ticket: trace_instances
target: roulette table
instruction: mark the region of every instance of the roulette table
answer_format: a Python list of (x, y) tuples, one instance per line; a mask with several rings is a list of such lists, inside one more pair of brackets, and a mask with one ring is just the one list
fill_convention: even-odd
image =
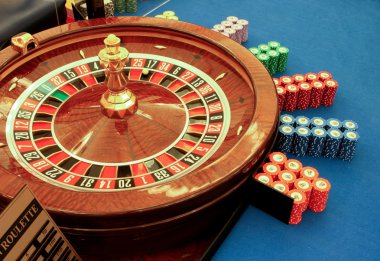
[[(305, 157), (289, 156), (317, 169), (321, 175), (331, 181), (331, 189), (326, 210), (318, 214), (306, 211), (299, 225), (291, 226), (283, 223), (251, 205), (243, 209), (242, 214), (212, 258), (216, 260), (378, 260), (380, 234), (379, 217), (379, 190), (380, 180), (377, 169), (378, 163), (378, 130), (380, 126), (378, 119), (378, 102), (380, 96), (377, 90), (380, 77), (378, 70), (378, 62), (380, 58), (378, 29), (380, 25), (379, 14), (380, 7), (378, 1), (331, 1), (323, 0), (315, 2), (297, 0), (293, 1), (252, 1), (248, 0), (234, 1), (181, 1), (177, 0), (165, 1), (139, 1), (139, 9), (135, 16), (142, 16), (163, 2), (167, 3), (150, 13), (149, 16), (161, 14), (166, 10), (174, 10), (181, 20), (209, 28), (231, 15), (250, 21), (249, 40), (243, 46), (249, 48), (274, 40), (288, 47), (290, 51), (287, 70), (283, 73), (272, 75), (277, 78), (286, 75), (303, 74), (325, 70), (329, 71), (339, 83), (339, 89), (333, 106), (294, 111), (290, 114), (295, 117), (299, 116), (346, 119), (352, 119), (359, 124), (360, 137), (355, 157), (351, 162), (334, 159)], [(111, 31), (102, 35), (97, 50), (83, 58), (79, 56), (77, 60), (95, 57), (104, 46), (103, 41)], [(51, 184), (51, 195), (62, 188)], [(31, 174), (29, 177), (43, 185), (45, 182)], [(1, 185), (9, 191), (13, 184), (9, 182)], [(240, 204), (231, 196), (233, 204), (223, 204), (224, 207)], [(216, 223), (223, 215), (223, 210), (218, 217), (208, 224)], [(208, 230), (209, 226), (200, 233), (204, 235)], [(189, 247), (187, 253), (197, 249)], [(133, 52), (127, 43), (124, 47)], [(0, 142), (6, 143), (5, 135)], [(5, 204), (9, 197), (0, 201)], [(105, 192), (101, 192), (99, 198), (103, 197)], [(96, 198), (97, 192), (91, 192)], [(183, 227), (192, 228), (191, 224)], [(190, 256), (183, 255), (183, 260)]]
[(141, 17), (116, 17), (79, 22), (51, 29), (34, 35), (20, 34), (12, 38), (12, 45), (1, 52), (1, 131), (2, 143), (0, 184), (1, 204), (6, 205), (25, 183), (29, 186), (82, 256), (125, 257), (125, 251), (130, 255), (151, 249), (160, 248), (201, 235), (214, 224), (226, 222), (224, 216), (235, 211), (243, 199), (241, 195), (252, 169), (257, 167), (266, 156), (275, 140), (278, 118), (277, 98), (272, 78), (259, 61), (250, 59), (248, 50), (224, 36), (199, 26), (183, 22)]

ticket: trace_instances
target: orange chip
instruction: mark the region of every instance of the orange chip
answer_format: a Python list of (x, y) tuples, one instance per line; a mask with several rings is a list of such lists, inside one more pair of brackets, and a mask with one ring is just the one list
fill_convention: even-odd
[(279, 165), (282, 170), (287, 159), (286, 155), (284, 153), (280, 152), (271, 152), (273, 153), (269, 154), (269, 159), (271, 162), (276, 164)]
[(323, 178), (318, 178), (313, 181), (313, 189), (323, 192), (327, 192), (331, 189), (331, 185), (329, 181)]
[(289, 190), (288, 184), (282, 181), (276, 181), (272, 183), (271, 186), (272, 187), (276, 190), (284, 194), (286, 194), (290, 191)]
[(305, 167), (303, 167), (300, 171), (300, 177), (303, 178), (307, 179), (311, 181), (315, 180), (319, 175), (319, 173), (315, 168), (307, 166)]
[(280, 166), (276, 164), (269, 162), (270, 163), (265, 163), (262, 168), (264, 173), (267, 173), (271, 175), (273, 180), (277, 180), (277, 176), (281, 170)]
[(270, 185), (272, 184), (273, 180), (270, 174), (264, 173), (259, 173), (255, 175), (254, 178), (259, 181), (265, 184)]
[(290, 170), (294, 172), (298, 178), (299, 173), (303, 166), (301, 162), (297, 160), (293, 159), (290, 159), (286, 161), (284, 165), (284, 169)]
[(289, 188), (291, 189), (293, 188), (293, 184), (296, 179), (296, 176), (294, 172), (287, 170), (283, 170), (278, 174), (278, 178), (279, 180), (284, 182), (287, 183)]

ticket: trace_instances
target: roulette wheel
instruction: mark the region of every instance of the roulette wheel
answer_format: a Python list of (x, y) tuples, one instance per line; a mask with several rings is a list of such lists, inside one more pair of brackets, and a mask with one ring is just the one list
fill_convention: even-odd
[(4, 207), (15, 195), (24, 184), (28, 185), (81, 255), (123, 255), (178, 242), (203, 233), (227, 210), (227, 206), (247, 181), (250, 173), (266, 156), (274, 141), (278, 122), (278, 112), (276, 91), (269, 73), (245, 48), (224, 36), (193, 24), (156, 18), (127, 17), (89, 20), (54, 28), (34, 35), (21, 34), (12, 38), (12, 46), (0, 52), (0, 140), (2, 144), (0, 156), (0, 206)]

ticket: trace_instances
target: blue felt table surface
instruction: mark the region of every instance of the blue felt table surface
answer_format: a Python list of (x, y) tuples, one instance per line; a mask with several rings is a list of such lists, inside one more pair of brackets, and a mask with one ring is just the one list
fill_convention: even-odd
[[(327, 209), (322, 213), (305, 212), (300, 225), (287, 225), (251, 206), (247, 208), (232, 231), (214, 256), (212, 260), (380, 260), (380, 195), (379, 144), (380, 126), (379, 122), (380, 86), (380, 0), (322, 0), (316, 1), (294, 0), (290, 1), (272, 0), (244, 0), (240, 1), (212, 0), (207, 1), (197, 0), (188, 1), (172, 0), (148, 16), (153, 16), (167, 10), (174, 10), (181, 20), (201, 25), (209, 28), (223, 20), (230, 15), (249, 20), (249, 40), (244, 46), (250, 48), (274, 39), (290, 49), (288, 68), (286, 72), (277, 76), (328, 70), (339, 83), (339, 88), (333, 106), (292, 112), (293, 116), (304, 115), (310, 117), (319, 116), (325, 118), (351, 119), (358, 122), (360, 138), (355, 158), (351, 163), (333, 159), (302, 157), (298, 159), (305, 165), (313, 166), (319, 170), (320, 176), (328, 179), (332, 183)], [(138, 15), (142, 15), (163, 1), (146, 1), (139, 1), (139, 10)], [(290, 158), (297, 158), (289, 154)]]

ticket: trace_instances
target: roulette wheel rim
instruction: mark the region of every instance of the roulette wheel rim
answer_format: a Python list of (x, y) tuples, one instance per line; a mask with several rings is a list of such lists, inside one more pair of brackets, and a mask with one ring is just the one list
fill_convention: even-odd
[[(32, 177), (26, 181), (32, 188), (35, 193), (66, 233), (85, 237), (96, 235), (102, 236), (125, 235), (127, 231), (141, 231), (150, 225), (155, 229), (163, 224), (162, 232), (167, 229), (168, 224), (180, 223), (201, 213), (230, 195), (241, 187), (248, 177), (248, 170), (257, 165), (266, 155), (274, 140), (278, 116), (277, 101), (274, 85), (268, 73), (262, 65), (241, 46), (221, 35), (202, 27), (186, 23), (153, 18), (130, 17), (126, 18), (101, 19), (85, 21), (48, 30), (35, 35), (40, 45), (23, 56), (9, 47), (0, 54), (0, 79), (4, 79), (19, 66), (59, 46), (61, 42), (68, 44), (74, 43), (79, 34), (84, 38), (90, 39), (95, 35), (106, 35), (110, 32), (120, 35), (125, 29), (132, 34), (140, 31), (142, 35), (162, 35), (169, 32), (169, 37), (176, 41), (180, 39), (188, 44), (199, 40), (203, 46), (209, 47), (211, 51), (217, 50), (240, 66), (237, 70), (241, 73), (246, 82), (251, 84), (255, 109), (252, 115), (251, 122), (240, 138), (222, 159), (215, 160), (201, 171), (225, 172), (229, 174), (217, 181), (213, 181), (207, 186), (184, 196), (162, 200), (154, 203), (142, 204), (134, 209), (123, 203), (116, 207), (106, 204), (93, 208), (88, 206), (97, 201), (103, 202), (105, 197), (122, 203), (127, 191), (107, 193), (91, 192), (90, 204), (80, 203), (72, 208), (61, 199), (67, 200), (66, 194), (70, 199), (80, 194), (80, 198), (87, 193), (66, 190), (44, 183)], [(3, 185), (0, 187), (1, 201), (6, 203), (25, 184), (25, 180), (4, 170), (0, 176)], [(168, 182), (178, 182), (182, 178), (177, 178)], [(234, 155), (239, 150), (239, 156)]]

